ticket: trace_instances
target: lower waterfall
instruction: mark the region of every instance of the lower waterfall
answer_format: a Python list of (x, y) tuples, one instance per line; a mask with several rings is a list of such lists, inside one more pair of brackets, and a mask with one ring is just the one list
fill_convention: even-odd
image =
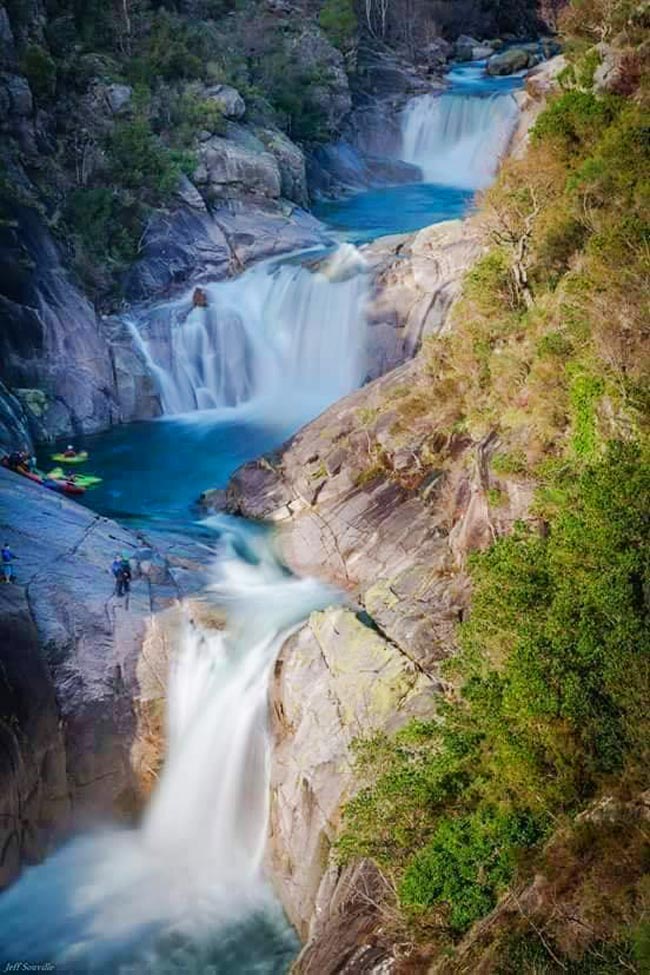
[(200, 410), (259, 406), (282, 415), (295, 411), (299, 422), (360, 385), (365, 374), (365, 307), (367, 288), (364, 261), (354, 247), (345, 243), (328, 259), (311, 268), (300, 263), (274, 260), (259, 264), (233, 280), (204, 285), (204, 305), (194, 304), (192, 290), (176, 300), (147, 309), (142, 318), (130, 316), (128, 325), (158, 387), (165, 415)]
[(441, 95), (428, 94), (414, 98), (407, 104), (402, 117), (402, 159), (420, 168), (425, 182), (476, 190), (484, 188), (493, 180), (500, 160), (506, 150), (517, 121), (518, 107), (511, 93), (482, 96), (452, 92)]
[[(44, 863), (26, 871), (20, 881), (0, 898), (0, 961), (51, 962), (64, 971), (142, 973), (208, 971), (228, 975), (241, 971), (276, 972), (278, 953), (295, 953), (295, 940), (265, 884), (261, 871), (267, 831), (269, 784), (269, 745), (266, 724), (269, 670), (286, 635), (313, 610), (327, 606), (338, 599), (336, 592), (313, 579), (293, 577), (278, 563), (266, 535), (218, 516), (211, 521), (225, 539), (226, 553), (215, 563), (212, 596), (227, 613), (227, 630), (205, 630), (187, 617), (168, 681), (167, 755), (162, 777), (139, 830), (104, 830), (74, 839)], [(255, 921), (250, 937), (242, 937), (241, 927)], [(275, 955), (275, 967), (263, 967)], [(256, 940), (263, 939), (256, 958)]]

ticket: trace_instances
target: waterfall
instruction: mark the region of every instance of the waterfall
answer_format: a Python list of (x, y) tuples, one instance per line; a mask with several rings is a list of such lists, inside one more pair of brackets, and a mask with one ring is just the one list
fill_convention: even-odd
[[(323, 608), (339, 597), (331, 589), (312, 579), (291, 577), (276, 560), (265, 534), (219, 517), (209, 520), (229, 539), (225, 556), (215, 565), (212, 598), (228, 612), (227, 630), (207, 630), (186, 618), (169, 678), (167, 758), (161, 779), (139, 830), (107, 830), (73, 840), (43, 864), (26, 870), (19, 882), (0, 897), (0, 961), (53, 962), (63, 970), (87, 971), (126, 972), (214, 971), (224, 975), (244, 970), (268, 975), (283, 971), (296, 944), (264, 882), (261, 863), (267, 835), (269, 784), (269, 745), (266, 722), (269, 671), (287, 634), (314, 609)], [(265, 944), (254, 954), (261, 930), (275, 942), (273, 951)], [(177, 968), (169, 960), (180, 956)], [(250, 936), (241, 930), (251, 925)]]
[(241, 408), (256, 404), (265, 406), (268, 420), (294, 412), (298, 422), (356, 388), (365, 378), (367, 280), (363, 258), (348, 244), (333, 256), (348, 268), (348, 273), (327, 274), (328, 262), (314, 269), (295, 262), (264, 261), (233, 280), (204, 286), (205, 307), (193, 305), (192, 291), (175, 301), (149, 308), (127, 321), (158, 388), (166, 415), (218, 408)]
[(480, 189), (486, 187), (494, 178), (499, 161), (506, 149), (516, 123), (518, 112), (517, 104), (511, 94), (495, 94), (485, 97), (469, 94), (451, 92), (439, 96), (428, 94), (414, 98), (407, 104), (402, 117), (402, 159), (420, 167), (425, 182), (468, 189)]

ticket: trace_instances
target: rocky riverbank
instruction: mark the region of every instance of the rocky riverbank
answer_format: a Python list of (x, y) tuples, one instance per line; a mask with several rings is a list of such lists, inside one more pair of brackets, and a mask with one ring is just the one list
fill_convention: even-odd
[[(16, 584), (0, 585), (0, 664), (3, 673), (0, 735), (4, 743), (0, 779), (0, 886), (12, 881), (22, 864), (39, 861), (64, 833), (98, 816), (114, 815), (128, 820), (136, 814), (154, 782), (161, 756), (162, 720), (169, 656), (180, 600), (202, 589), (204, 564), (210, 556), (193, 543), (158, 539), (155, 543), (13, 473), (0, 468), (0, 515), (3, 537), (16, 555)], [(128, 606), (115, 597), (110, 565), (117, 550), (126, 552), (135, 574)]]

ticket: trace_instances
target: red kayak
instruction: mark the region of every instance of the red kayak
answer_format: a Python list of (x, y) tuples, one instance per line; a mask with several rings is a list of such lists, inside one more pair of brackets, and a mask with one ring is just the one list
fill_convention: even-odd
[(70, 495), (81, 495), (85, 493), (85, 488), (70, 481), (64, 480), (55, 480), (31, 471), (23, 465), (12, 466), (9, 461), (9, 457), (5, 456), (0, 460), (0, 464), (8, 469), (55, 492)]
[(86, 489), (69, 481), (60, 481), (49, 478), (41, 479), (41, 483), (47, 488), (56, 492), (71, 495), (80, 495), (84, 494)]

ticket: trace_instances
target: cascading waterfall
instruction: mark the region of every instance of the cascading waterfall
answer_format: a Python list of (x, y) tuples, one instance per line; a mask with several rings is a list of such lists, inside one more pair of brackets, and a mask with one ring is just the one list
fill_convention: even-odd
[[(233, 280), (204, 286), (207, 307), (192, 306), (192, 291), (176, 301), (162, 304), (127, 322), (159, 388), (165, 414), (220, 408), (264, 407), (267, 418), (286, 420), (287, 411), (300, 421), (357, 387), (365, 377), (365, 307), (367, 287), (364, 262), (355, 248), (346, 243), (315, 271), (298, 263), (263, 262)], [(349, 273), (330, 275), (331, 263), (344, 264)]]
[[(214, 565), (213, 598), (228, 611), (228, 630), (205, 630), (187, 618), (168, 682), (168, 753), (161, 780), (140, 829), (99, 832), (74, 840), (43, 864), (26, 871), (21, 880), (0, 899), (0, 961), (52, 961), (64, 970), (118, 972), (123, 962), (128, 972), (191, 971), (209, 963), (219, 975), (240, 971), (277, 972), (277, 954), (289, 955), (296, 945), (266, 887), (261, 864), (266, 839), (269, 789), (269, 746), (266, 724), (268, 674), (280, 646), (292, 629), (312, 611), (336, 601), (337, 593), (313, 579), (292, 577), (279, 564), (265, 535), (218, 517), (210, 521), (228, 541), (228, 553)], [(266, 942), (253, 966), (255, 933), (242, 937), (241, 927), (255, 920), (254, 930), (272, 931), (273, 951)], [(177, 955), (178, 969), (169, 960)]]
[(498, 164), (506, 149), (516, 124), (518, 109), (512, 94), (493, 94), (486, 97), (462, 93), (450, 92), (439, 96), (428, 94), (414, 98), (407, 105), (402, 116), (402, 159), (421, 168), (424, 182), (475, 190), (486, 187), (494, 178)]

